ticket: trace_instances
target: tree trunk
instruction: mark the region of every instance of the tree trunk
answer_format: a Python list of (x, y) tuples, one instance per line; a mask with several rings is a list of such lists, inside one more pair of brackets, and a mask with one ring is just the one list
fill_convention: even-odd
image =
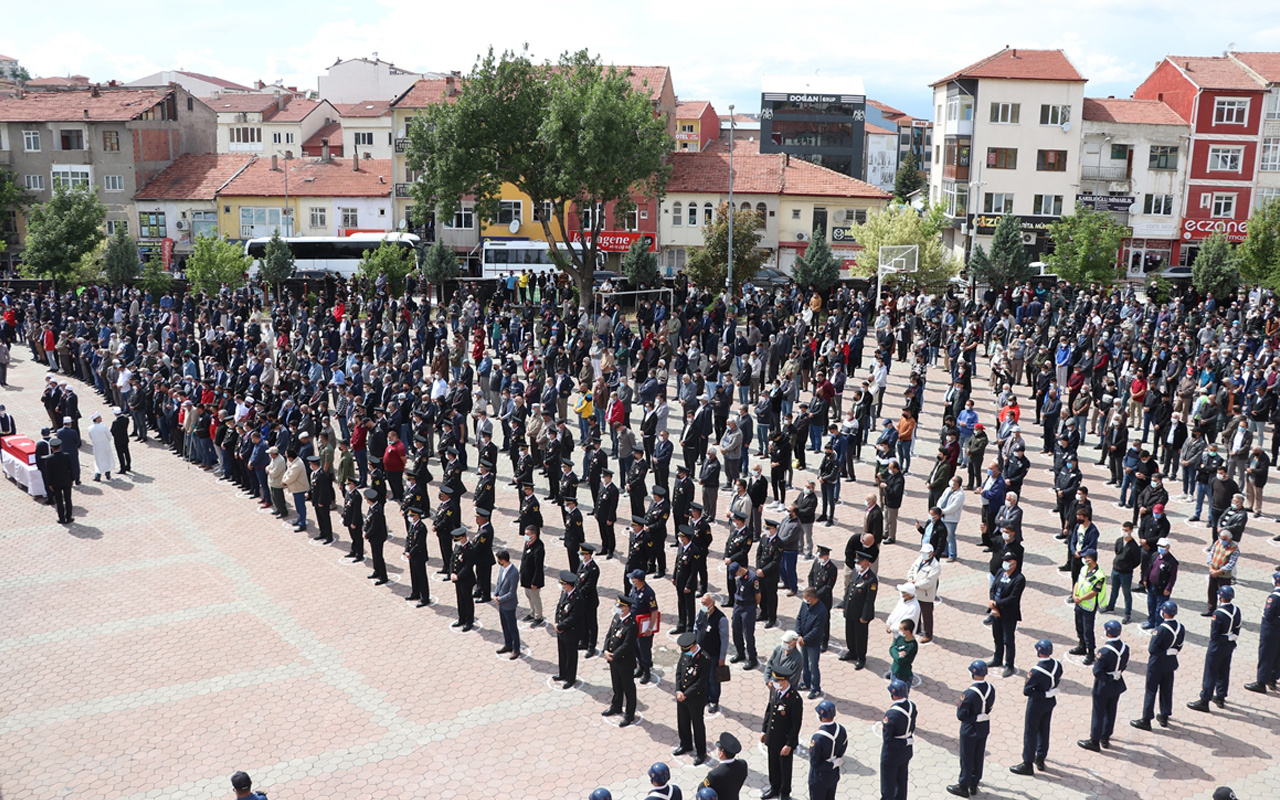
[(566, 272), (573, 280), (579, 292), (579, 307), (590, 311), (592, 301), (594, 286), (594, 270), (578, 269), (576, 275), (571, 272)]

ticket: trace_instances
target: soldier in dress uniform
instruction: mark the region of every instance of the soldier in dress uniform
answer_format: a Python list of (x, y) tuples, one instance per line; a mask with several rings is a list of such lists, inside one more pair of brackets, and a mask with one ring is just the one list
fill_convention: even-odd
[(387, 493), (386, 476), (381, 463), (380, 459), (372, 458), (373, 468), (369, 476), (368, 483), (368, 488), (372, 489), (377, 493), (379, 502), (385, 501)]
[(809, 800), (835, 800), (840, 774), (840, 765), (847, 748), (848, 736), (843, 726), (835, 721), (836, 711), (835, 704), (829, 700), (822, 700), (815, 708), (820, 724), (809, 742)]
[(761, 796), (762, 800), (774, 798), (790, 798), (791, 792), (793, 759), (802, 723), (803, 704), (798, 691), (791, 687), (787, 674), (775, 671), (772, 676), (769, 698), (763, 719), (761, 741), (766, 746), (768, 757), (768, 786)]
[(885, 713), (882, 723), (882, 747), (880, 763), (881, 800), (906, 800), (908, 789), (908, 768), (913, 755), (914, 734), (918, 712), (915, 705), (909, 698), (910, 685), (905, 681), (894, 677), (888, 688), (893, 703)]
[(1044, 762), (1048, 752), (1052, 714), (1057, 702), (1056, 697), (1063, 673), (1062, 664), (1052, 657), (1053, 645), (1048, 639), (1040, 639), (1034, 647), (1039, 660), (1028, 672), (1023, 692), (1027, 700), (1024, 727), (1022, 762), (1009, 768), (1012, 773), (1031, 776), (1034, 772), (1033, 764), (1043, 772), (1046, 768)]
[(473, 495), (475, 508), (491, 508), (495, 507), (496, 485), (496, 476), (493, 471), (494, 462), (487, 460), (479, 460), (477, 482)]
[(364, 554), (362, 530), (363, 521), (362, 506), (362, 494), (357, 488), (357, 480), (354, 475), (346, 479), (346, 493), (342, 515), (342, 522), (348, 530), (351, 540), (351, 547), (349, 553), (343, 558), (349, 558), (356, 562), (363, 562)]
[(1242, 622), (1242, 616), (1238, 607), (1234, 605), (1234, 586), (1226, 585), (1218, 589), (1218, 606), (1214, 612), (1206, 653), (1201, 692), (1198, 700), (1188, 703), (1187, 708), (1208, 714), (1210, 699), (1220, 708), (1224, 707), (1229, 685), (1231, 664)]
[(466, 491), (462, 476), (465, 470), (465, 465), (460, 456), (461, 450), (457, 447), (451, 447), (446, 451), (448, 458), (443, 468), (442, 484), (450, 487), (453, 491), (454, 500), (460, 503), (462, 497)]
[(560, 481), (556, 499), (562, 502), (566, 500), (570, 497), (576, 497), (578, 483), (579, 479), (573, 468), (573, 459), (566, 457), (561, 460), (561, 474), (559, 480)]
[(494, 551), (494, 532), (491, 522), (491, 511), (489, 507), (477, 505), (475, 510), (476, 530), (472, 545), (474, 552), (474, 565), (476, 576), (476, 587), (472, 597), (479, 602), (488, 603), (492, 598), (492, 569), (496, 562)]
[(530, 479), (522, 483), (523, 496), (521, 502), (517, 524), (519, 530), (524, 531), (531, 527), (535, 528), (540, 534), (544, 523), (540, 510), (540, 503), (534, 491), (534, 482)]
[(601, 438), (597, 436), (592, 438), (587, 448), (588, 452), (585, 471), (589, 488), (592, 498), (593, 505), (598, 505), (603, 473), (608, 467), (608, 454), (601, 448)]
[(1280, 680), (1280, 570), (1273, 574), (1273, 591), (1267, 596), (1261, 621), (1259, 640), (1258, 664), (1255, 682), (1245, 684), (1244, 689), (1254, 692), (1265, 694), (1268, 687), (1275, 691)]
[(598, 523), (601, 542), (601, 551), (606, 559), (612, 559), (616, 548), (615, 529), (619, 496), (618, 488), (613, 482), (613, 472), (606, 468), (601, 473), (602, 482), (595, 503), (594, 514)]
[[(734, 512), (729, 535), (726, 541), (724, 552), (726, 567), (726, 607), (733, 608), (735, 604), (735, 584), (737, 577), (737, 571), (731, 567), (735, 564), (745, 565), (750, 563), (751, 533), (746, 512), (739, 510)], [(699, 503), (692, 515), (693, 519), (691, 524), (698, 530), (698, 524), (705, 524), (709, 532), (710, 525), (701, 517), (702, 507)]]
[(968, 667), (974, 682), (964, 693), (958, 704), (957, 718), (960, 722), (960, 774), (958, 783), (946, 787), (947, 792), (955, 796), (968, 797), (975, 795), (983, 774), (986, 744), (990, 731), (990, 714), (995, 702), (995, 689), (987, 680), (988, 666), (984, 660), (975, 660)]
[(529, 452), (529, 445), (522, 440), (518, 446), (518, 455), (513, 455), (513, 479), (510, 485), (524, 485), (526, 482), (532, 484), (535, 465), (532, 457)]
[(563, 681), (565, 690), (572, 688), (577, 679), (578, 653), (578, 643), (583, 612), (581, 599), (575, 589), (578, 575), (568, 570), (562, 570), (559, 575), (562, 588), (562, 593), (557, 603), (554, 626), (557, 634), (558, 672), (553, 676), (552, 681)]
[(666, 576), (666, 539), (667, 533), (666, 524), (670, 516), (670, 507), (666, 498), (667, 492), (665, 488), (656, 484), (652, 491), (652, 500), (646, 512), (646, 542), (648, 546), (648, 572), (656, 572), (656, 577), (660, 579)]
[(681, 527), (678, 535), (679, 547), (673, 571), (672, 579), (676, 593), (678, 608), (678, 625), (673, 632), (679, 634), (692, 630), (696, 613), (695, 604), (697, 596), (697, 566), (703, 555), (692, 541), (693, 529), (686, 525)]
[(412, 472), (405, 472), (406, 485), (404, 491), (403, 512), (406, 535), (411, 524), (409, 518), (408, 509), (415, 508), (422, 513), (429, 515), (429, 500), (427, 496), (427, 488), (424, 484), (418, 483), (416, 474)]
[(643, 450), (635, 450), (635, 459), (626, 475), (627, 484), (626, 488), (629, 496), (633, 516), (643, 516), (645, 511), (645, 499), (648, 494), (647, 483), (647, 463), (644, 459)]
[(387, 531), (384, 513), (385, 493), (380, 493), (377, 488), (370, 486), (364, 490), (364, 495), (370, 506), (364, 522), (364, 537), (370, 546), (370, 553), (373, 564), (373, 571), (367, 578), (375, 580), (375, 585), (382, 585), (389, 582), (382, 550), (387, 539)]
[(734, 598), (732, 621), (732, 632), (735, 654), (730, 660), (731, 664), (745, 661), (744, 670), (755, 670), (759, 665), (755, 637), (755, 625), (761, 597), (760, 581), (756, 573), (748, 568), (745, 563), (735, 562), (729, 563), (729, 570), (734, 576), (731, 585)]
[(677, 469), (677, 478), (671, 494), (672, 512), (678, 526), (687, 522), (690, 509), (694, 495), (694, 485), (692, 480), (689, 476), (687, 467), (680, 465)]
[(823, 604), (827, 611), (820, 651), (824, 652), (828, 650), (830, 634), (830, 618), (834, 607), (833, 594), (837, 581), (838, 569), (830, 558), (830, 548), (819, 544), (817, 548), (818, 556), (811, 565), (808, 581), (809, 587), (814, 589), (817, 594), (819, 602)]
[(644, 572), (647, 556), (647, 547), (645, 537), (645, 516), (632, 516), (630, 531), (628, 537), (628, 547), (625, 559), (624, 582), (624, 591), (630, 591), (632, 586), (630, 582), (631, 573), (638, 570)]
[[(1162, 727), (1167, 727), (1172, 711), (1172, 702), (1174, 675), (1179, 666), (1178, 655), (1185, 640), (1185, 628), (1176, 619), (1178, 608), (1174, 601), (1166, 600), (1160, 607), (1161, 624), (1157, 626), (1148, 645), (1148, 661), (1145, 682), (1142, 717), (1130, 721), (1131, 726), (1142, 730), (1151, 731), (1151, 719), (1156, 719)], [(1160, 714), (1154, 713), (1158, 693), (1160, 704)]]
[(653, 681), (651, 673), (653, 662), (652, 656), (653, 638), (659, 621), (657, 600), (653, 589), (647, 585), (644, 570), (637, 569), (628, 574), (633, 586), (631, 594), (633, 612), (636, 616), (638, 628), (638, 653), (636, 677), (640, 678), (640, 683), (647, 684)]
[(780, 523), (775, 520), (765, 520), (766, 532), (757, 547), (756, 556), (756, 566), (759, 576), (761, 593), (760, 616), (764, 621), (764, 628), (768, 629), (777, 626), (778, 584), (782, 564), (783, 546), (777, 535)]
[(441, 504), (436, 511), (433, 520), (433, 529), (438, 541), (442, 558), (442, 565), (437, 574), (450, 575), (450, 554), (453, 549), (452, 532), (460, 526), (461, 520), (459, 505), (454, 489), (447, 485), (440, 485), (438, 498)]
[(406, 601), (418, 601), (419, 608), (430, 604), (429, 581), (427, 575), (427, 565), (429, 558), (426, 536), (427, 532), (425, 523), (422, 522), (422, 510), (416, 506), (407, 508), (406, 515), (409, 527), (406, 536), (405, 554), (408, 560), (411, 585), (411, 593), (406, 597)]
[(728, 732), (721, 734), (717, 741), (717, 750), (716, 757), (719, 762), (708, 774), (701, 786), (714, 790), (718, 800), (739, 800), (739, 794), (749, 772), (748, 764), (736, 758), (741, 751), (741, 745), (738, 739)]
[(1127, 690), (1123, 674), (1128, 665), (1130, 654), (1129, 647), (1119, 639), (1122, 629), (1120, 621), (1111, 620), (1104, 624), (1105, 643), (1099, 650), (1093, 667), (1094, 683), (1092, 690), (1092, 711), (1090, 735), (1088, 739), (1077, 741), (1078, 745), (1084, 749), (1096, 752), (1110, 747), (1110, 739), (1114, 729), (1120, 695)]
[(485, 432), (480, 435), (480, 440), (477, 446), (479, 458), (481, 460), (487, 461), (491, 464), (495, 464), (498, 457), (499, 450), (496, 444), (492, 442), (492, 437), (489, 432)]
[(632, 602), (630, 596), (624, 593), (616, 596), (616, 609), (605, 637), (603, 647), (603, 654), (608, 663), (613, 693), (609, 707), (601, 715), (608, 717), (624, 714), (619, 728), (628, 727), (636, 722), (635, 718), (636, 698), (635, 669), (637, 661), (637, 628), (635, 619), (631, 612)]
[(474, 600), (471, 594), (475, 584), (475, 555), (473, 545), (467, 539), (469, 531), (466, 527), (458, 527), (451, 532), (453, 545), (449, 562), (449, 579), (454, 585), (458, 614), (458, 618), (450, 627), (461, 628), (464, 633), (474, 628)]
[(583, 623), (581, 636), (578, 647), (585, 651), (585, 658), (591, 658), (597, 654), (596, 644), (598, 640), (598, 610), (599, 606), (598, 585), (600, 570), (594, 558), (595, 546), (589, 543), (581, 543), (578, 548), (581, 559), (577, 570), (578, 578), (576, 590), (580, 596), (583, 608)]
[(578, 509), (576, 496), (566, 494), (562, 499), (563, 506), (562, 511), (564, 519), (564, 531), (563, 542), (566, 552), (570, 570), (577, 573), (579, 566), (579, 547), (583, 542), (585, 538), (582, 512)]
[(871, 570), (872, 556), (864, 552), (857, 552), (855, 558), (855, 570), (844, 597), (845, 632), (847, 651), (839, 660), (853, 662), (855, 671), (865, 668), (868, 643), (869, 624), (875, 617), (875, 604), (878, 591), (878, 576)]
[(704, 717), (707, 701), (710, 673), (714, 668), (712, 657), (700, 648), (697, 636), (691, 631), (680, 635), (677, 642), (681, 652), (675, 675), (679, 745), (673, 751), (673, 755), (679, 756), (693, 751), (695, 755), (694, 767), (706, 762), (706, 738)]

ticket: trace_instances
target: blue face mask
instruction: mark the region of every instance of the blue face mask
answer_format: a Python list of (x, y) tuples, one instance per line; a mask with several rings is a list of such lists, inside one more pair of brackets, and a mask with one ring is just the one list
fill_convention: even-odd
[(1160, 519), (1164, 516), (1163, 515), (1162, 513), (1153, 513), (1153, 517), (1156, 519)]
[(1165, 547), (1159, 547), (1161, 548), (1157, 548), (1157, 552), (1162, 555), (1167, 553), (1169, 548)]

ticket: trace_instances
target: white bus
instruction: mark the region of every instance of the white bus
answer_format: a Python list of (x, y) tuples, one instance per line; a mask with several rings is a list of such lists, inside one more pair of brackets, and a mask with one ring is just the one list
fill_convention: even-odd
[[(487, 240), (482, 245), (482, 277), (489, 279), (503, 277), (512, 273), (556, 273), (558, 269), (551, 256), (549, 243), (540, 241)], [(557, 249), (582, 248), (581, 244), (565, 244), (556, 242)]]
[[(295, 275), (301, 276), (333, 274), (348, 278), (355, 276), (366, 252), (375, 250), (385, 241), (401, 248), (415, 250), (419, 242), (419, 236), (403, 233), (358, 233), (345, 237), (283, 237), (289, 246), (295, 261)], [(254, 261), (249, 273), (252, 278), (258, 273), (260, 262), (270, 238), (254, 238), (245, 242), (245, 251)]]

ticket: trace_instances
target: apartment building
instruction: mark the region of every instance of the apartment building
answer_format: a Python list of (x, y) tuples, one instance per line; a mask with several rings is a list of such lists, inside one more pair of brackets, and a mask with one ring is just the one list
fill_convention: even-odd
[(140, 248), (145, 251), (158, 247), (170, 265), (182, 270), (186, 259), (193, 251), (195, 241), (199, 236), (218, 236), (218, 195), (230, 180), (247, 168), (257, 157), (247, 154), (204, 154), (184, 154), (149, 181), (133, 197), (138, 225), (136, 230), (141, 237)]
[(274, 155), (283, 158), (293, 158), (303, 154), (303, 145), (323, 128), (338, 121), (340, 115), (329, 101), (315, 101), (285, 92), (264, 93), (230, 93), (202, 99), (217, 113), (216, 153), (245, 153), (266, 157)]

